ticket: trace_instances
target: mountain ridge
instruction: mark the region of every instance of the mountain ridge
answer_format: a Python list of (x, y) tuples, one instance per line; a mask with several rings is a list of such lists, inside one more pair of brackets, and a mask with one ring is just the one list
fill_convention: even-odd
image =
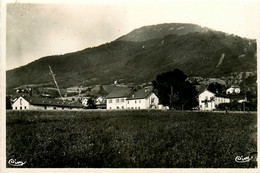
[[(165, 35), (161, 35), (162, 31), (155, 37), (148, 37), (151, 33), (145, 35), (145, 37), (141, 37), (145, 41), (135, 40), (130, 40), (139, 36), (132, 36), (126, 37), (128, 34), (118, 38), (114, 41), (92, 48), (88, 48), (83, 50), (62, 55), (57, 55), (44, 57), (19, 68), (14, 69), (7, 71), (6, 76), (8, 89), (31, 83), (47, 83), (52, 81), (52, 77), (49, 74), (49, 65), (51, 66), (55, 74), (60, 87), (64, 88), (81, 84), (87, 85), (96, 84), (107, 84), (119, 79), (123, 79), (125, 83), (139, 83), (154, 80), (157, 74), (178, 68), (184, 71), (188, 76), (219, 77), (231, 74), (233, 72), (256, 71), (256, 41), (212, 30), (197, 32), (198, 25), (194, 25), (195, 29), (185, 34), (169, 34), (165, 31)], [(149, 30), (164, 26), (164, 24), (148, 26)], [(224, 52), (225, 56), (219, 66), (218, 65)], [(173, 25), (168, 25), (164, 27), (168, 30)], [(132, 30), (128, 35), (134, 35)], [(189, 24), (186, 26), (194, 26)]]
[(199, 25), (188, 23), (162, 23), (164, 24), (151, 25), (145, 26), (135, 29), (129, 33), (118, 38), (116, 41), (120, 40), (123, 41), (145, 41), (158, 38), (162, 38), (167, 35), (183, 35), (187, 34), (191, 32), (206, 32), (212, 30), (206, 27), (202, 27)]

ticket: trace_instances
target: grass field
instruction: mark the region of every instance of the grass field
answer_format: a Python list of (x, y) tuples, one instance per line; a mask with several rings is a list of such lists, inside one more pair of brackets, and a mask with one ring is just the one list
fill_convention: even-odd
[[(6, 124), (7, 136), (6, 140), (7, 160), (14, 159), (18, 161), (27, 161), (23, 167), (34, 168), (85, 168), (89, 167), (94, 168), (178, 168), (217, 168), (228, 167), (245, 168), (249, 166), (249, 163), (239, 163), (235, 162), (235, 156), (249, 156), (249, 152), (255, 152), (257, 148), (257, 132), (256, 128), (257, 122), (257, 117), (256, 113), (247, 114), (239, 113), (225, 113), (188, 112), (154, 111), (86, 111), (79, 112), (63, 111), (7, 111)], [(253, 160), (249, 167), (257, 167), (256, 162)], [(8, 163), (6, 167), (11, 167)]]

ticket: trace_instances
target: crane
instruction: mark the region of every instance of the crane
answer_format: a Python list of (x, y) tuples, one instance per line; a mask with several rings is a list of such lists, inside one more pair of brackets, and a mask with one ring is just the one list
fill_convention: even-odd
[(60, 96), (64, 103), (64, 100), (65, 102), (64, 98), (63, 98), (58, 85), (57, 81), (55, 79), (55, 75), (52, 70), (51, 67), (52, 66), (49, 66), (50, 72), (53, 78), (55, 84), (58, 90), (58, 92)]

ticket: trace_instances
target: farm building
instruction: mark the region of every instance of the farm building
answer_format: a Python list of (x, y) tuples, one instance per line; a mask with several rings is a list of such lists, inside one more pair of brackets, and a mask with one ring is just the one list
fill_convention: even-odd
[(110, 93), (107, 97), (107, 109), (153, 109), (158, 108), (159, 100), (158, 98), (151, 90), (147, 89), (141, 89), (134, 92), (114, 92)]
[(99, 96), (99, 97), (95, 99), (95, 103), (97, 107), (97, 109), (106, 109), (106, 101), (105, 97)]
[[(105, 97), (100, 96), (95, 99), (95, 103), (97, 107), (97, 109), (106, 109), (106, 101)], [(85, 107), (89, 106), (88, 105), (88, 100), (92, 97), (87, 97), (83, 99), (82, 100), (82, 105)]]
[(229, 103), (230, 101), (230, 100), (227, 96), (216, 93), (211, 92), (207, 90), (204, 90), (203, 92), (199, 94), (199, 106), (200, 110), (208, 110), (208, 111), (216, 109), (216, 106), (220, 104), (221, 103)]
[(240, 92), (240, 87), (238, 86), (232, 86), (226, 90), (226, 94), (239, 94)]
[(82, 109), (82, 105), (81, 103), (76, 101), (74, 102), (65, 101), (53, 99), (46, 98), (30, 97), (25, 97), (21, 96), (17, 98), (12, 105), (12, 109), (15, 110), (77, 110)]

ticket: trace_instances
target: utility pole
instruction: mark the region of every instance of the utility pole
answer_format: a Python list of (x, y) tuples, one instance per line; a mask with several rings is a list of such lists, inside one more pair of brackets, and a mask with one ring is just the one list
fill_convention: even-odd
[(171, 85), (171, 89), (170, 100), (170, 110), (172, 110), (173, 104), (173, 87)]
[(245, 102), (247, 102), (246, 91), (245, 93), (245, 99), (243, 103), (243, 110), (245, 113)]

